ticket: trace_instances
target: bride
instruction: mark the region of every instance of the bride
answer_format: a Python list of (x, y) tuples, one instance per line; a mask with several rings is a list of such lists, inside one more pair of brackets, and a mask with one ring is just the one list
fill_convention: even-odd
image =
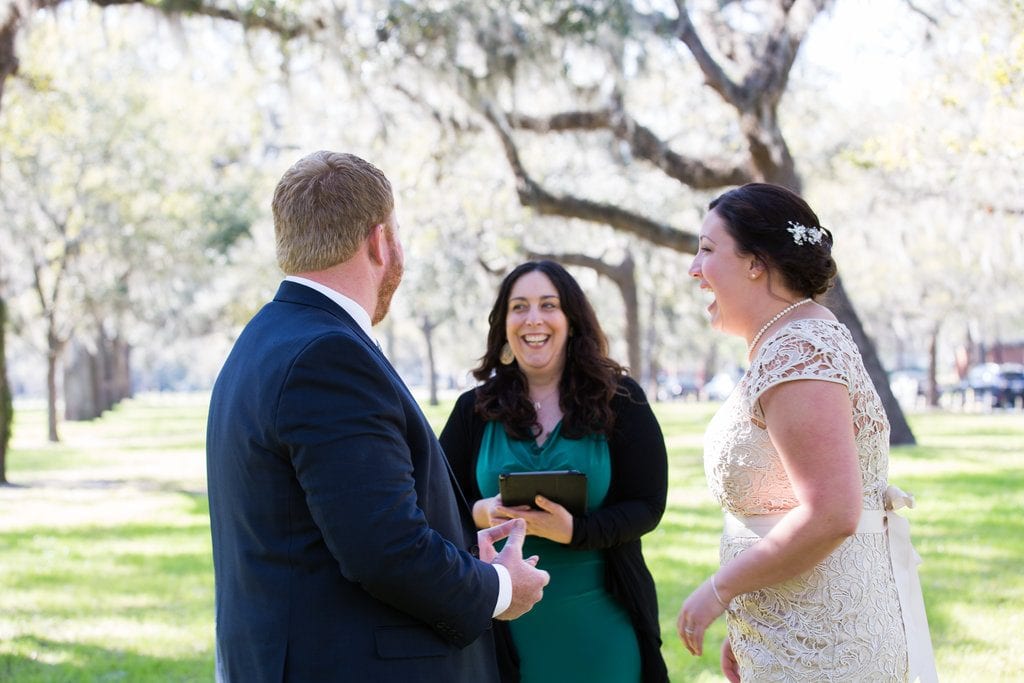
[(748, 183), (713, 200), (699, 235), (699, 250), (688, 272), (715, 298), (708, 308), (713, 328), (747, 340), (750, 367), (708, 426), (705, 441), (705, 470), (710, 490), (726, 513), (720, 549), (720, 568), (684, 600), (677, 622), (680, 637), (691, 654), (701, 655), (706, 628), (725, 611), (729, 634), (722, 646), (721, 667), (729, 681), (937, 681), (926, 620), (907, 523), (890, 510), (909, 497), (887, 484), (889, 423), (849, 332), (828, 309), (813, 300), (827, 291), (837, 271), (831, 253), (833, 239), (804, 200), (780, 186)]

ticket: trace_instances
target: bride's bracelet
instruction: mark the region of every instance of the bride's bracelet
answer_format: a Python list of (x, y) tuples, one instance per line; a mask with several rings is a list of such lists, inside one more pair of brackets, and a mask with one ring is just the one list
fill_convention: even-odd
[(711, 578), (711, 587), (714, 595), (716, 599), (727, 613), (731, 614), (733, 613), (731, 609), (728, 604), (724, 601), (722, 599), (717, 588), (716, 581), (716, 574), (713, 574)]

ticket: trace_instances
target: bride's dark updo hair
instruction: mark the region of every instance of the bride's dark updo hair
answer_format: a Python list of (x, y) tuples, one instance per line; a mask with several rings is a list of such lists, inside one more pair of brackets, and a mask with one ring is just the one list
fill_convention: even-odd
[[(723, 220), (729, 233), (735, 241), (740, 254), (753, 256), (763, 262), (768, 269), (779, 274), (787, 288), (805, 297), (812, 297), (824, 294), (831, 286), (838, 270), (831, 254), (834, 239), (831, 232), (820, 225), (819, 219), (804, 199), (782, 186), (763, 183), (750, 183), (724, 193), (710, 202), (709, 209), (716, 211)], [(809, 230), (821, 229), (823, 233), (817, 243), (805, 238), (799, 244), (791, 230), (799, 230), (800, 226)]]

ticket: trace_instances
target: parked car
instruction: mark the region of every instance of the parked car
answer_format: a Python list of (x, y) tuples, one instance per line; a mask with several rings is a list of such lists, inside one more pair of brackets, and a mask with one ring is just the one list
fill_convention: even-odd
[(684, 373), (673, 375), (665, 374), (658, 378), (658, 400), (686, 400), (699, 398), (701, 384), (695, 374)]
[(1008, 363), (999, 364), (990, 362), (977, 365), (970, 369), (962, 385), (965, 402), (980, 402), (993, 407), (1013, 407), (1024, 402), (1024, 364)]

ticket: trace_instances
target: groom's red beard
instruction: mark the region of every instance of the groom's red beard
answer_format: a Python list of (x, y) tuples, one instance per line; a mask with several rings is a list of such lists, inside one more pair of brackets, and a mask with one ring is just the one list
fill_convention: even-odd
[(374, 326), (384, 319), (388, 312), (392, 298), (400, 283), (404, 272), (404, 264), (393, 240), (389, 235), (388, 240), (390, 266), (385, 274), (378, 293), (375, 310), (371, 322)]

